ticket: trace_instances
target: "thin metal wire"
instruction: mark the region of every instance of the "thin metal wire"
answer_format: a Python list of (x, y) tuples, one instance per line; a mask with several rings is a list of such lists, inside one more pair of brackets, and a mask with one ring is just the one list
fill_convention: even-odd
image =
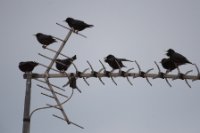
[(55, 97), (53, 96), (47, 95), (49, 94), (42, 93), (41, 94), (50, 98), (55, 99)]
[[(59, 52), (56, 51), (47, 47), (44, 49), (46, 49), (52, 52), (57, 53)], [(63, 56), (64, 57), (69, 58), (71, 58), (61, 53), (59, 53), (59, 54)]]
[[(45, 90), (50, 91), (51, 91), (49, 88), (42, 86), (38, 84), (37, 85), (37, 86)], [(58, 92), (54, 91), (55, 93), (66, 98), (67, 98), (69, 97)]]
[[(85, 128), (81, 126), (71, 121), (70, 120), (70, 124), (72, 124), (82, 129), (83, 129)], [(53, 116), (59, 119), (63, 120), (67, 122), (67, 120), (61, 117), (54, 114), (53, 115)]]
[[(49, 84), (52, 86), (60, 90), (65, 91), (65, 90), (53, 84)], [(33, 79), (42, 83), (45, 83), (46, 85), (46, 82), (37, 78), (35, 78)]]

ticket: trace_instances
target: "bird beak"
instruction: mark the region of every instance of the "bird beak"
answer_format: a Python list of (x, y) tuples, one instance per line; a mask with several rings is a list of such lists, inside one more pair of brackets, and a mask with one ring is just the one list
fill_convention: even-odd
[(107, 60), (107, 57), (104, 57), (104, 61)]
[(36, 36), (36, 34), (33, 34), (33, 36)]

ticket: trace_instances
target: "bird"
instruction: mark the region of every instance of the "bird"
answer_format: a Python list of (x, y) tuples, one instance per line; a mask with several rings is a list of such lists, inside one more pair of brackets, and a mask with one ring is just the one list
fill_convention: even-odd
[(122, 62), (122, 61), (126, 61), (133, 62), (133, 61), (125, 59), (126, 58), (116, 58), (113, 54), (112, 56), (111, 54), (107, 56), (104, 61), (109, 64), (110, 68), (111, 66), (113, 70), (118, 69), (122, 69), (120, 68), (125, 67)]
[(32, 72), (34, 68), (38, 65), (38, 63), (33, 61), (27, 61), (25, 62), (20, 62), (18, 66), (21, 71), (26, 73), (27, 72)]
[(35, 35), (39, 43), (40, 43), (44, 46), (41, 47), (45, 48), (49, 45), (55, 42), (57, 42), (51, 35), (47, 35), (42, 33), (39, 33), (35, 34)]
[(74, 32), (78, 33), (78, 31), (81, 31), (85, 29), (85, 28), (89, 28), (94, 26), (95, 25), (88, 24), (83, 21), (75, 19), (73, 18), (69, 17), (67, 18), (66, 18), (65, 22), (67, 22), (70, 27), (74, 30)]
[(65, 85), (62, 86), (65, 87), (68, 85), (73, 89), (77, 89), (81, 94), (81, 90), (77, 87), (77, 81), (76, 83), (77, 79), (78, 78), (76, 78), (74, 73), (70, 73), (69, 80)]
[(178, 66), (183, 65), (187, 63), (192, 64), (187, 58), (180, 54), (176, 52), (172, 49), (168, 49), (166, 54), (175, 64), (176, 65)]
[(167, 73), (177, 68), (177, 67), (172, 59), (168, 58), (163, 58), (160, 63), (161, 63), (164, 69), (166, 69), (166, 73)]
[(67, 70), (72, 63), (73, 61), (77, 59), (75, 54), (73, 57), (65, 59), (56, 59), (56, 68), (61, 72), (63, 72)]

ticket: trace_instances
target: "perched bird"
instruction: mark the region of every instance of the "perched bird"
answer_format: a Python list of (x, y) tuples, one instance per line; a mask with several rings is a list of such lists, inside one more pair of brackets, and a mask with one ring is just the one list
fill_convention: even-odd
[(174, 61), (169, 58), (163, 58), (160, 63), (161, 63), (164, 69), (166, 69), (166, 71), (167, 73), (175, 69), (176, 69), (176, 65), (175, 65)]
[(70, 27), (74, 30), (74, 32), (78, 33), (78, 31), (81, 31), (85, 29), (86, 28), (93, 27), (93, 25), (88, 24), (83, 21), (74, 19), (70, 17), (66, 18), (65, 22), (67, 22)]
[(78, 78), (76, 78), (74, 73), (71, 73), (69, 77), (69, 81), (64, 85), (62, 86), (65, 87), (68, 85), (73, 89), (77, 89), (81, 94), (81, 90), (77, 87), (77, 81), (76, 83), (77, 79)]
[(56, 59), (56, 67), (59, 71), (63, 72), (67, 70), (72, 63), (73, 61), (77, 59), (75, 54), (73, 57), (65, 59), (61, 60), (63, 59)]
[(57, 41), (50, 35), (47, 35), (42, 33), (38, 33), (36, 34), (35, 35), (39, 43), (40, 43), (44, 46), (41, 47), (45, 48), (49, 45)]
[(113, 55), (108, 55), (105, 59), (104, 61), (109, 64), (110, 67), (112, 67), (112, 69), (119, 69), (123, 67), (125, 67), (122, 62), (122, 61), (126, 61), (133, 62), (133, 61), (122, 58), (117, 58)]
[(25, 62), (20, 62), (18, 68), (19, 66), (19, 69), (23, 72), (32, 72), (34, 68), (38, 65), (38, 63), (31, 61), (27, 61)]
[(76, 82), (76, 78), (73, 74), (73, 77), (72, 75), (69, 81), (69, 86), (74, 89), (77, 88), (78, 88)]
[(166, 54), (175, 64), (175, 65), (179, 66), (187, 63), (192, 64), (187, 58), (180, 54), (176, 52), (172, 49), (168, 49), (167, 52), (167, 54)]

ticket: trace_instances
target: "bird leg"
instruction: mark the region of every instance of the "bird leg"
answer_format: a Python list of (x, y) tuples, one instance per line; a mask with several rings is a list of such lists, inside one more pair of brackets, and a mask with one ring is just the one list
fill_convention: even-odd
[(46, 49), (47, 45), (43, 45), (42, 48)]
[(178, 75), (171, 80), (181, 79), (184, 80), (185, 74), (181, 73), (179, 68), (176, 62), (175, 65), (178, 71)]

